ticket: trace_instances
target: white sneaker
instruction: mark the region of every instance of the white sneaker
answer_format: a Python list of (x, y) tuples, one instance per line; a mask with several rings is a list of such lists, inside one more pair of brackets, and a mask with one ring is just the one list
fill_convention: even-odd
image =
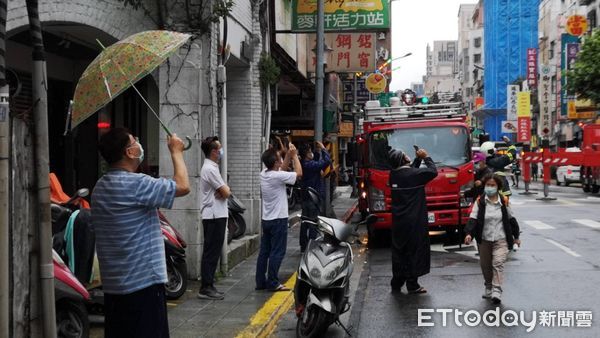
[(491, 299), (492, 295), (492, 288), (488, 288), (486, 287), (483, 294), (482, 293), (482, 298), (487, 299)]

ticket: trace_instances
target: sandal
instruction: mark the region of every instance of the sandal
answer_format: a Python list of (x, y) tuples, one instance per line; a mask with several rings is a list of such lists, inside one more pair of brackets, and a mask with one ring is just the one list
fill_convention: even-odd
[(273, 292), (284, 291), (291, 291), (291, 289), (281, 284), (280, 285), (279, 284), (276, 288), (269, 290)]
[(420, 287), (420, 288), (413, 290), (408, 290), (408, 293), (411, 294), (420, 294), (427, 293), (427, 291), (424, 287)]

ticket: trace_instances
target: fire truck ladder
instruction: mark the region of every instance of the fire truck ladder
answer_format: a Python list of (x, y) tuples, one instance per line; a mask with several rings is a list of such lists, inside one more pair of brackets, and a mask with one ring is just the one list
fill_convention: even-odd
[(466, 112), (462, 102), (453, 102), (437, 104), (433, 104), (404, 106), (380, 107), (377, 101), (369, 101), (375, 103), (365, 106), (365, 117), (364, 122), (379, 123), (396, 122), (417, 119), (441, 119), (462, 117), (466, 117)]

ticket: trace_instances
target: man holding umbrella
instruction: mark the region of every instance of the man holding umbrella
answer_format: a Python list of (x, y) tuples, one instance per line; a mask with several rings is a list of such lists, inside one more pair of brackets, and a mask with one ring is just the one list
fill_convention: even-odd
[[(428, 230), (428, 221), (426, 203), (425, 185), (436, 177), (438, 173), (434, 163), (425, 150), (419, 148), (416, 153), (417, 157), (411, 165), (409, 157), (401, 150), (391, 149), (389, 153), (391, 168), (389, 181), (392, 197), (392, 263), (393, 277), (391, 281), (392, 292), (399, 292), (405, 283), (409, 293), (419, 294), (427, 291), (418, 284), (418, 277), (428, 274), (430, 270), (430, 244)], [(426, 168), (420, 168), (422, 160), (425, 162)]]
[(92, 221), (96, 239), (96, 246), (104, 290), (105, 337), (169, 337), (164, 284), (168, 281), (167, 276), (164, 243), (161, 231), (157, 208), (171, 208), (175, 197), (187, 195), (190, 191), (188, 175), (183, 156), (184, 143), (174, 134), (168, 138), (168, 147), (171, 154), (174, 171), (173, 179), (155, 178), (136, 172), (144, 157), (144, 151), (139, 141), (124, 128), (114, 128), (101, 137), (99, 144), (100, 153), (110, 166), (109, 170), (97, 183), (94, 189), (91, 206)]

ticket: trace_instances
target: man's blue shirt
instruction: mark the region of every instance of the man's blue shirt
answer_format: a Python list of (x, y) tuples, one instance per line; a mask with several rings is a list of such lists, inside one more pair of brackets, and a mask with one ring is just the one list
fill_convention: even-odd
[(166, 264), (163, 239), (158, 216), (157, 208), (171, 208), (175, 197), (176, 183), (172, 180), (160, 178), (156, 179), (149, 176), (116, 169), (112, 169), (97, 182), (93, 192), (91, 205), (92, 223), (96, 238), (96, 246), (104, 292), (111, 294), (128, 294), (153, 285), (167, 282)]
[(325, 195), (323, 184), (321, 182), (321, 171), (331, 164), (331, 160), (330, 156), (327, 151), (323, 150), (319, 153), (315, 153), (313, 160), (307, 161), (303, 159), (301, 162), (303, 174), (301, 184), (304, 189), (311, 187), (320, 193), (322, 199)]

